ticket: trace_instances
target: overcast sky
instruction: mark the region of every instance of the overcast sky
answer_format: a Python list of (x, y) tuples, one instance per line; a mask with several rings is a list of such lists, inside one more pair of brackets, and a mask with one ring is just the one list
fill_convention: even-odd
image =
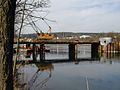
[(120, 32), (120, 0), (51, 0), (51, 4), (50, 2), (51, 7), (47, 9), (51, 12), (47, 15), (46, 19), (47, 18), (52, 19), (52, 20), (56, 20), (56, 23), (50, 22), (48, 22), (52, 28), (52, 32)]

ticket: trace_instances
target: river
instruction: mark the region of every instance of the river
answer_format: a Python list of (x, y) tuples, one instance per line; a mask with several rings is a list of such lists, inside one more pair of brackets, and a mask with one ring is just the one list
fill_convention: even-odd
[[(72, 61), (69, 61), (68, 58), (68, 49), (67, 45), (58, 45), (52, 46), (54, 45), (48, 45), (47, 48), (48, 48), (52, 51), (50, 52), (46, 52), (45, 56), (46, 58), (46, 60), (51, 60), (63, 59), (68, 61), (64, 62), (49, 62), (43, 63), (45, 62), (33, 63), (29, 64), (29, 63), (18, 65), (17, 66), (19, 67), (17, 71), (18, 75), (17, 73), (16, 86), (20, 88), (21, 88), (21, 90), (64, 90), (120, 90), (120, 84), (119, 86), (120, 80), (120, 58), (119, 54), (101, 54), (99, 55), (99, 59), (93, 60), (92, 60), (91, 56), (91, 52), (90, 47), (92, 46), (86, 45), (81, 45), (77, 47), (77, 59)], [(32, 58), (32, 54), (31, 56), (26, 58), (26, 53), (21, 51), (19, 59), (22, 60), (31, 60)], [(83, 61), (77, 60), (81, 58), (85, 58), (86, 60)], [(91, 60), (87, 60), (86, 58), (91, 58)], [(37, 57), (38, 61), (39, 59), (39, 54)]]

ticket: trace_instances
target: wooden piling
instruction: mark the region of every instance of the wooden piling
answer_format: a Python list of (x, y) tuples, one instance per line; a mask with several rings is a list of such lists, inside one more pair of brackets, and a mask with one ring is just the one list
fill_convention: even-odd
[(26, 48), (30, 48), (31, 44), (26, 44)]
[(99, 52), (104, 53), (119, 53), (120, 51), (120, 42), (113, 42), (115, 43), (110, 43), (106, 45), (100, 45), (99, 48)]
[(111, 48), (111, 46), (112, 44), (110, 42), (109, 46), (109, 50), (110, 54), (112, 49)]
[(103, 45), (99, 45), (99, 52), (102, 53), (104, 52)]
[(120, 51), (120, 42), (118, 42), (118, 54)]

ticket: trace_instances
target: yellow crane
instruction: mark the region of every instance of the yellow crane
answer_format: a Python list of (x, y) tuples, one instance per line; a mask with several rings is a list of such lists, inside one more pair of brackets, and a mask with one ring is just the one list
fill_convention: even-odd
[(44, 20), (44, 18), (42, 18), (42, 19), (46, 24), (49, 28), (47, 32), (46, 33), (42, 32), (35, 24), (33, 21), (33, 24), (36, 28), (40, 30), (40, 31), (40, 32), (34, 28), (35, 32), (36, 30), (37, 36), (37, 40), (50, 40), (54, 38), (55, 38), (54, 34), (51, 33), (51, 28), (48, 23)]
[(41, 30), (41, 33), (37, 33), (37, 39), (42, 40), (50, 40), (56, 37), (51, 33), (51, 27), (49, 25), (49, 29), (47, 33), (43, 33)]

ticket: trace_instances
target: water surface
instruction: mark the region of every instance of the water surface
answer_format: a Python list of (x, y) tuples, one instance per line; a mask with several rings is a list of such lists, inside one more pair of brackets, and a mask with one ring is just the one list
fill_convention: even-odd
[[(53, 62), (49, 62), (45, 63), (41, 62), (37, 63), (33, 63), (29, 64), (27, 63), (23, 65), (19, 65), (18, 72), (17, 81), (17, 85), (23, 89), (24, 88), (25, 90), (29, 89), (30, 90), (120, 90), (120, 84), (119, 86), (120, 80), (120, 58), (119, 54), (109, 54), (111, 55), (105, 54), (101, 54), (99, 60), (95, 60), (87, 61), (88, 60), (83, 61), (76, 61), (58, 62), (60, 63)], [(66, 48), (62, 50), (65, 52), (61, 53), (58, 52), (54, 53), (47, 53), (47, 59), (62, 59), (62, 58), (66, 59), (68, 58), (68, 54), (67, 53)], [(87, 49), (83, 47), (78, 47), (83, 49), (82, 50), (82, 51), (77, 50), (79, 51), (78, 56), (80, 58), (90, 58), (91, 56), (91, 52), (89, 48)], [(25, 58), (25, 54), (26, 53), (20, 55)], [(26, 58), (27, 59), (31, 59), (31, 56), (30, 58)], [(23, 59), (22, 57), (21, 61)]]

